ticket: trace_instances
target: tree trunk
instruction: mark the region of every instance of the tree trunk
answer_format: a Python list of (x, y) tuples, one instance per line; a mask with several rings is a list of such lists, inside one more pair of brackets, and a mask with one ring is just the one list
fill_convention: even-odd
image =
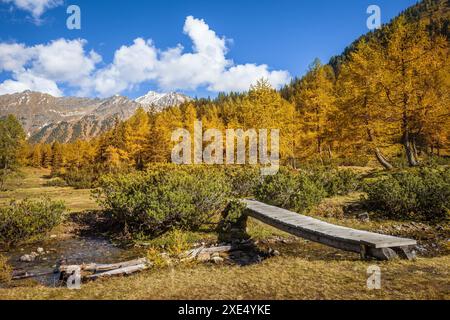
[(406, 155), (408, 163), (410, 167), (413, 167), (418, 165), (416, 158), (414, 156), (414, 152), (411, 144), (410, 135), (410, 129), (408, 116), (407, 111), (407, 104), (408, 98), (406, 94), (404, 94), (403, 101), (403, 106), (402, 125), (402, 129), (403, 133), (402, 140)]
[(379, 149), (380, 148), (375, 148), (375, 155), (379, 163), (387, 170), (392, 170), (393, 168), (393, 167), (383, 155)]
[(4, 169), (3, 167), (3, 172), (1, 173), (0, 182), (0, 191), (3, 191), (4, 189), (4, 185), (6, 181), (7, 176), (8, 164), (7, 160), (5, 160)]
[(328, 145), (327, 148), (329, 159), (331, 161), (333, 157), (332, 151), (330, 145)]
[(408, 130), (405, 130), (403, 138), (403, 143), (405, 150), (408, 163), (410, 167), (414, 167), (418, 165), (417, 159), (415, 158), (414, 154), (414, 150), (410, 140), (409, 134)]
[(405, 142), (404, 145), (409, 166), (412, 167), (414, 167), (418, 165), (418, 163), (414, 155), (414, 151), (412, 147), (410, 142)]
[(418, 154), (419, 154), (418, 150), (417, 149), (416, 140), (414, 137), (412, 144), (413, 153), (414, 157), (416, 160), (416, 162), (419, 158)]
[(290, 159), (292, 159), (292, 167), (295, 169), (297, 169), (297, 164), (295, 156), (294, 156)]
[(320, 138), (319, 137), (317, 142), (318, 144), (317, 151), (322, 165), (324, 165), (324, 161), (322, 155), (322, 147)]
[[(374, 149), (375, 155), (378, 161), (385, 169), (386, 170), (391, 170), (394, 168), (384, 156), (377, 146)], [(374, 143), (374, 137), (370, 128), (368, 125), (368, 121), (367, 124), (367, 131), (368, 141), (372, 143)]]

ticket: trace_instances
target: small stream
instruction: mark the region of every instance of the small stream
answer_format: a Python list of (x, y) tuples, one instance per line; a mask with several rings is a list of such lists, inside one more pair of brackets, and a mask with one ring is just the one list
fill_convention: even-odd
[[(143, 253), (136, 249), (126, 249), (113, 245), (109, 240), (98, 238), (70, 238), (59, 240), (55, 239), (21, 247), (10, 251), (5, 254), (9, 257), (9, 262), (15, 271), (26, 271), (30, 273), (44, 273), (51, 272), (55, 269), (57, 264), (61, 259), (65, 259), (67, 264), (100, 263), (114, 263), (138, 258)], [(50, 287), (58, 286), (59, 273), (39, 277), (34, 279), (43, 284)], [(21, 256), (35, 252), (39, 247), (43, 248), (46, 253), (38, 256), (33, 262), (24, 262), (20, 261)]]

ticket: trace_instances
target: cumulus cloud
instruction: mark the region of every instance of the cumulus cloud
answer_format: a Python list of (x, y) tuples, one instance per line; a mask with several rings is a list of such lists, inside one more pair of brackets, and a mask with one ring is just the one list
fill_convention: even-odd
[(58, 87), (55, 81), (35, 75), (32, 73), (27, 71), (16, 75), (15, 80), (7, 80), (0, 84), (0, 94), (10, 94), (18, 92), (22, 92), (28, 90), (36, 91), (50, 94), (57, 97), (62, 96), (62, 92)]
[(0, 43), (0, 72), (5, 71), (11, 72), (21, 70), (26, 63), (31, 57), (31, 53), (29, 49), (24, 46), (26, 45), (20, 44), (14, 44)]
[(78, 87), (81, 89), (91, 86), (90, 78), (96, 68), (96, 64), (101, 61), (101, 57), (95, 51), (87, 52), (83, 49), (87, 41), (81, 40), (71, 40), (59, 39), (46, 44), (27, 47), (22, 44), (0, 44), (0, 71), (4, 71), (11, 72), (12, 79), (9, 79), (0, 84), (0, 94), (11, 93), (26, 90), (32, 90), (39, 91), (55, 95), (61, 95), (62, 91), (58, 87), (57, 83), (65, 84), (71, 87)]
[(212, 82), (208, 88), (211, 91), (241, 91), (246, 90), (259, 79), (263, 78), (268, 80), (273, 87), (278, 88), (289, 81), (289, 73), (285, 71), (270, 71), (267, 65), (244, 64), (246, 65), (236, 65), (221, 73), (218, 81)]
[(192, 49), (193, 53), (183, 53), (184, 48), (180, 45), (161, 53), (159, 63), (157, 67), (158, 81), (161, 88), (165, 90), (175, 89), (184, 89), (193, 90), (200, 86), (208, 86), (212, 83), (219, 81), (221, 76), (228, 66), (232, 66), (233, 62), (226, 59), (226, 55), (227, 51), (225, 38), (219, 38), (209, 27), (204, 21), (188, 16), (185, 22), (184, 29), (184, 33), (190, 37), (193, 43)]
[(37, 79), (46, 79), (42, 86), (48, 92), (61, 92), (57, 85), (58, 83), (77, 90), (79, 94), (108, 96), (130, 90), (148, 81), (155, 83), (162, 90), (195, 90), (201, 87), (213, 92), (224, 91), (245, 91), (259, 79), (266, 78), (276, 89), (290, 80), (289, 72), (281, 70), (271, 70), (267, 64), (256, 65), (252, 63), (237, 65), (228, 57), (227, 38), (218, 36), (203, 20), (188, 16), (182, 31), (192, 40), (192, 48), (188, 53), (182, 45), (163, 50), (158, 49), (151, 40), (137, 38), (128, 46), (124, 45), (115, 52), (113, 61), (97, 69), (97, 65), (102, 59), (95, 51), (87, 52), (84, 48), (86, 41), (60, 39), (47, 44), (28, 47), (21, 44), (0, 44), (0, 71), (11, 71), (13, 79), (0, 84), (0, 93), (31, 86), (27, 89), (37, 88)]
[(190, 16), (186, 18), (183, 31), (192, 41), (192, 52), (185, 52), (185, 48), (181, 45), (165, 50), (158, 50), (150, 40), (146, 41), (140, 38), (136, 39), (131, 47), (124, 46), (116, 52), (114, 62), (106, 68), (97, 72), (94, 77), (95, 91), (102, 95), (110, 95), (133, 87), (144, 81), (154, 80), (161, 90), (167, 91), (172, 90), (194, 90), (200, 87), (205, 87), (211, 92), (226, 91), (245, 91), (259, 79), (266, 78), (273, 86), (277, 88), (291, 80), (288, 71), (271, 71), (266, 64), (259, 65), (253, 64), (235, 65), (233, 61), (227, 58), (228, 49), (226, 45), (227, 41), (224, 37), (220, 37), (202, 20)]
[(137, 84), (156, 78), (155, 67), (157, 63), (157, 51), (153, 46), (151, 41), (146, 41), (143, 39), (139, 38), (134, 40), (133, 46), (123, 46), (115, 52), (113, 63), (105, 68), (98, 71), (93, 78), (93, 87), (96, 92), (103, 96), (112, 95), (123, 91), (132, 89)]
[(17, 7), (17, 8), (22, 10), (27, 11), (32, 15), (34, 19), (38, 21), (43, 13), (47, 10), (59, 6), (64, 2), (61, 0), (0, 0), (5, 3), (10, 3)]
[(65, 82), (71, 85), (76, 85), (91, 74), (95, 69), (95, 65), (101, 61), (101, 57), (95, 52), (91, 50), (88, 54), (84, 50), (85, 40), (74, 40), (70, 41), (63, 39), (59, 39), (47, 45), (39, 45), (34, 48), (36, 58), (32, 64), (32, 71), (47, 78), (52, 79), (58, 82)]

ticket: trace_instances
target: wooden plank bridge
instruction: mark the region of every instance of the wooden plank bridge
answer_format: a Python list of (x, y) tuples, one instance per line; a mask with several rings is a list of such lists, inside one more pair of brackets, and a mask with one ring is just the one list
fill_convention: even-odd
[(359, 253), (363, 259), (373, 257), (382, 260), (389, 260), (398, 257), (408, 259), (415, 259), (415, 253), (411, 248), (417, 244), (415, 240), (385, 235), (339, 226), (283, 209), (252, 200), (243, 200), (247, 207), (247, 215), (283, 231), (305, 239), (343, 250)]

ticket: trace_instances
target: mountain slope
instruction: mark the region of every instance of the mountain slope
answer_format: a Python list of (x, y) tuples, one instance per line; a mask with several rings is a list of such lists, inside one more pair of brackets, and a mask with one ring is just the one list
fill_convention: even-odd
[(168, 106), (177, 105), (191, 100), (191, 98), (174, 92), (166, 94), (151, 92), (144, 96), (139, 98), (134, 101), (122, 96), (115, 96), (105, 99), (98, 99), (70, 97), (54, 97), (50, 95), (38, 92), (24, 91), (25, 92), (0, 96), (0, 117), (12, 114), (21, 122), (31, 142), (35, 143), (69, 142), (79, 139), (88, 140), (112, 128), (116, 120), (125, 120), (131, 117), (140, 106), (147, 109), (151, 106), (161, 111)]
[(54, 141), (65, 142), (72, 142), (79, 139), (84, 140), (88, 140), (112, 128), (116, 120), (124, 120), (130, 118), (135, 112), (140, 105), (136, 102), (132, 101), (125, 97), (119, 96), (115, 96), (108, 99), (102, 100), (93, 111), (82, 117), (74, 121), (64, 121), (49, 124), (30, 136), (30, 142), (37, 143), (37, 142), (50, 143)]
[(68, 122), (79, 119), (93, 111), (100, 105), (101, 99), (77, 98), (58, 98), (50, 95), (37, 92), (25, 91), (20, 93), (5, 95), (0, 95), (0, 117), (12, 114), (21, 122), (26, 132), (29, 136), (33, 133), (52, 123), (56, 123), (64, 121)]

